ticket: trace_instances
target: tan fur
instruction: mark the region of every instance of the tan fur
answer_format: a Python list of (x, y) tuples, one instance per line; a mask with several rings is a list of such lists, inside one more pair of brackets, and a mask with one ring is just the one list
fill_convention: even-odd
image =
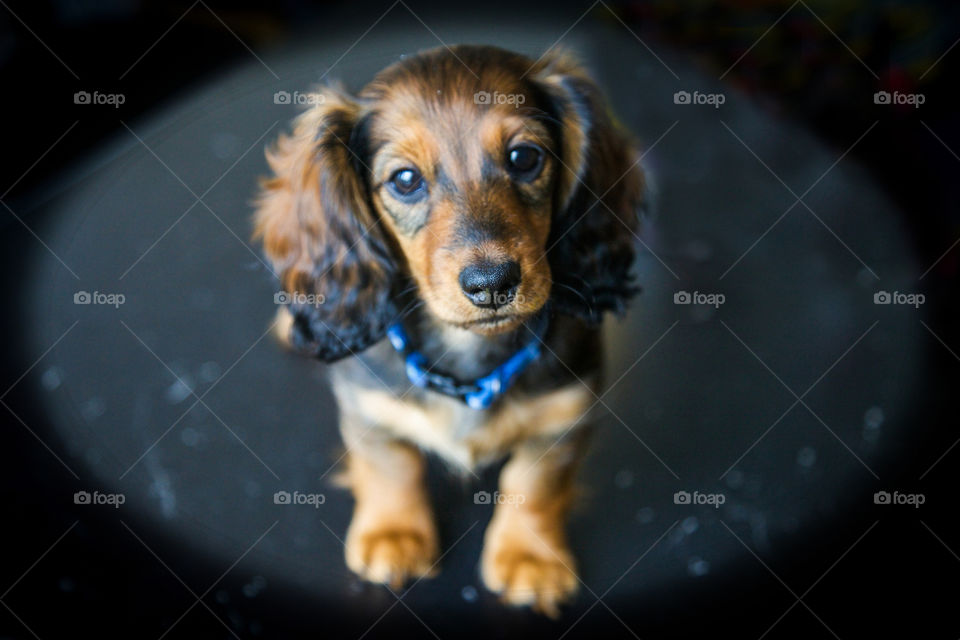
[(481, 573), (485, 583), (492, 591), (501, 593), (504, 600), (515, 605), (529, 605), (551, 617), (559, 616), (558, 606), (574, 595), (579, 585), (574, 558), (568, 547), (564, 526), (573, 493), (573, 475), (583, 451), (578, 442), (546, 443), (540, 441), (521, 446), (502, 471), (500, 479), (500, 494), (508, 500), (495, 506), (495, 512), (486, 532), (481, 565)]
[[(287, 292), (321, 295), (328, 300), (321, 317), (350, 337), (365, 309), (375, 309), (394, 282), (395, 270), (412, 279), (426, 312), (441, 325), (445, 344), (466, 354), (487, 336), (512, 330), (541, 310), (562, 282), (560, 273), (552, 273), (546, 246), (556, 214), (582, 204), (572, 196), (582, 181), (604, 202), (588, 211), (589, 232), (576, 247), (587, 256), (595, 246), (633, 243), (622, 222), (602, 228), (606, 210), (630, 213), (644, 183), (630, 143), (597, 111), (603, 103), (586, 73), (566, 54), (551, 52), (535, 62), (486, 48), (480, 76), (467, 72), (461, 60), (438, 49), (425, 67), (394, 65), (380, 73), (356, 98), (333, 86), (313, 94), (314, 106), (296, 120), (292, 134), (283, 135), (266, 155), (274, 176), (262, 181), (254, 227)], [(346, 539), (346, 565), (364, 579), (399, 586), (406, 580), (434, 574), (440, 546), (424, 481), (424, 449), (434, 452), (454, 466), (469, 469), (511, 454), (500, 478), (500, 491), (514, 502), (496, 505), (485, 538), (481, 567), (484, 583), (510, 604), (530, 605), (552, 617), (577, 590), (576, 570), (563, 527), (572, 498), (574, 473), (582, 453), (597, 381), (592, 379), (528, 396), (514, 388), (490, 410), (476, 411), (457, 400), (438, 394), (402, 396), (364, 386), (354, 372), (332, 375), (341, 415), (340, 429), (349, 453), (342, 481), (351, 488), (356, 502)], [(516, 261), (522, 274), (515, 297), (498, 310), (476, 306), (465, 296), (457, 277), (465, 267), (481, 261)], [(578, 108), (565, 108), (551, 127), (536, 116), (547, 112), (504, 104), (477, 105), (477, 89), (514, 95), (529, 89), (536, 82), (534, 93), (562, 97), (578, 87), (577, 105), (591, 104), (591, 117)], [(538, 175), (520, 180), (503, 168), (509, 149), (521, 142), (543, 148), (543, 169)], [(429, 202), (397, 197), (384, 186), (396, 170), (415, 167), (431, 187)], [(364, 162), (354, 152), (350, 135), (362, 120), (366, 125), (362, 137), (371, 155)], [(275, 334), (288, 346), (294, 321), (284, 309), (277, 316)], [(346, 297), (354, 303), (337, 306)]]
[(410, 445), (393, 440), (386, 441), (357, 435), (355, 431), (344, 431), (351, 434), (348, 444), (350, 448), (346, 477), (356, 500), (354, 512), (345, 542), (346, 561), (351, 570), (370, 581), (386, 583), (398, 589), (408, 578), (431, 575), (438, 555), (438, 539), (424, 482), (424, 464), (420, 452)]
[[(351, 390), (342, 428), (351, 451), (348, 477), (357, 503), (347, 542), (348, 566), (369, 580), (394, 584), (432, 572), (436, 541), (422, 479), (423, 467), (422, 454), (403, 442), (414, 442), (467, 469), (513, 451), (501, 475), (500, 494), (523, 504), (497, 504), (486, 534), (481, 567), (485, 585), (512, 605), (529, 605), (548, 616), (558, 615), (558, 606), (576, 593), (578, 584), (574, 562), (563, 529), (573, 493), (573, 474), (584, 449), (578, 431), (571, 440), (560, 437), (586, 418), (594, 397), (586, 387), (578, 383), (534, 398), (512, 398), (478, 422), (464, 438), (457, 438), (457, 419), (463, 404), (443, 396), (427, 406), (401, 400), (384, 391)], [(341, 387), (338, 394), (346, 397), (346, 390)]]
[[(407, 233), (397, 221), (416, 218), (421, 204), (405, 205), (393, 199), (381, 189), (374, 188), (374, 202), (405, 256), (410, 270), (428, 307), (437, 318), (453, 324), (465, 324), (488, 316), (490, 311), (478, 308), (462, 295), (458, 275), (465, 266), (483, 258), (495, 263), (513, 259), (519, 263), (523, 278), (515, 301), (505, 310), (514, 314), (516, 318), (487, 331), (494, 333), (513, 329), (525, 318), (542, 307), (549, 295), (551, 280), (549, 262), (543, 258), (553, 204), (551, 186), (556, 164), (547, 152), (541, 178), (522, 188), (534, 204), (521, 202), (512, 186), (504, 183), (495, 187), (480, 182), (470, 183), (469, 178), (480, 174), (483, 157), (502, 157), (510, 146), (526, 140), (549, 148), (556, 145), (542, 124), (525, 120), (512, 113), (516, 109), (493, 109), (482, 114), (471, 104), (472, 109), (439, 109), (422, 99), (382, 113), (372, 134), (385, 143), (373, 161), (374, 185), (383, 184), (397, 168), (410, 165), (419, 167), (429, 184), (437, 178), (432, 168), (441, 163), (452, 180), (465, 181), (469, 186), (462, 193), (437, 201), (425, 227), (414, 235)], [(458, 246), (456, 221), (466, 215), (483, 216), (496, 211), (504, 231), (501, 239), (465, 246)], [(457, 145), (448, 144), (451, 139), (457, 139)], [(399, 165), (393, 158), (404, 158)]]
[(366, 423), (383, 425), (398, 437), (417, 443), (449, 460), (469, 469), (507, 454), (519, 443), (528, 439), (561, 435), (576, 423), (586, 423), (588, 419), (586, 413), (594, 401), (589, 390), (579, 383), (531, 398), (508, 398), (470, 429), (470, 434), (460, 440), (457, 436), (459, 418), (464, 411), (461, 401), (443, 396), (438, 397), (427, 406), (399, 399), (386, 391), (358, 390), (351, 396), (349, 414), (357, 416)]
[(289, 311), (286, 307), (280, 307), (276, 312), (271, 331), (273, 336), (283, 347), (288, 349), (292, 348), (291, 341), (291, 333), (293, 325), (293, 318)]

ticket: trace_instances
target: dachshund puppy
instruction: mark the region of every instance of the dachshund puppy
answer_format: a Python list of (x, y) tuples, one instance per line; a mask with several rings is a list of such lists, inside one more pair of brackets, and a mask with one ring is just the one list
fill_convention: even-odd
[(396, 585), (434, 572), (440, 548), (425, 483), (424, 452), (433, 452), (454, 467), (467, 471), (508, 456), (484, 542), (481, 569), (484, 584), (510, 604), (528, 605), (553, 616), (579, 585), (563, 528), (602, 367), (599, 323), (606, 311), (621, 312), (635, 291), (630, 273), (644, 182), (635, 148), (616, 126), (596, 85), (568, 55), (552, 53), (536, 61), (492, 46), (459, 46), (428, 51), (388, 66), (356, 96), (336, 87), (321, 89), (295, 124), (266, 154), (274, 175), (263, 181), (256, 211), (256, 232), (291, 298), (283, 336), (296, 347), (332, 365), (328, 369), (340, 412), (340, 428), (348, 453), (345, 476), (356, 502), (346, 539), (346, 564), (364, 579)]

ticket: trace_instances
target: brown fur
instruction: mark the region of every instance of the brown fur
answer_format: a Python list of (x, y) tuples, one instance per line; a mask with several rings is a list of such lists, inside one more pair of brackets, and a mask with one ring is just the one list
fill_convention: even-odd
[[(620, 311), (632, 292), (627, 272), (633, 256), (633, 232), (644, 182), (631, 144), (612, 123), (598, 90), (583, 70), (567, 55), (551, 54), (536, 62), (492, 47), (457, 47), (454, 55), (441, 48), (388, 67), (354, 98), (336, 86), (316, 93), (314, 105), (267, 154), (274, 176), (262, 183), (255, 228), (287, 291), (322, 295), (326, 302), (292, 308), (282, 325), (292, 343), (336, 364), (329, 369), (341, 414), (341, 431), (349, 452), (345, 479), (357, 501), (345, 544), (348, 567), (368, 580), (394, 584), (435, 573), (439, 543), (425, 486), (423, 450), (431, 451), (465, 470), (512, 454), (499, 479), (502, 494), (522, 497), (522, 504), (497, 504), (485, 538), (481, 572), (486, 585), (511, 604), (530, 605), (550, 615), (578, 589), (575, 564), (563, 530), (595, 392), (599, 385), (599, 337), (595, 326), (605, 310)], [(541, 359), (493, 408), (479, 412), (448, 396), (408, 387), (400, 359), (381, 339), (387, 325), (402, 316), (400, 306), (412, 290), (423, 348), (433, 364), (472, 379), (489, 371), (488, 360), (528, 334), (524, 323), (552, 302), (556, 311)], [(518, 262), (522, 276), (515, 298), (499, 309), (481, 308), (465, 297), (457, 275), (480, 260)], [(527, 181), (503, 170), (502, 160), (520, 141), (543, 149), (541, 172)], [(429, 198), (413, 203), (396, 197), (385, 185), (396, 171), (413, 166), (429, 186)], [(476, 92), (524, 95), (524, 106), (476, 103)]]

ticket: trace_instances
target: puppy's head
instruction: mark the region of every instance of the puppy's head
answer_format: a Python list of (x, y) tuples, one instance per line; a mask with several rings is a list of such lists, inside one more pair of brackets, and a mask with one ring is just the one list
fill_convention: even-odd
[(412, 280), (427, 311), (438, 320), (486, 335), (511, 330), (552, 300), (558, 310), (596, 323), (606, 310), (621, 311), (632, 292), (628, 272), (634, 257), (634, 231), (644, 181), (632, 145), (613, 125), (596, 85), (565, 55), (549, 55), (538, 61), (495, 48), (465, 46), (426, 52), (386, 68), (356, 97), (332, 87), (315, 95), (314, 106), (297, 120), (293, 135), (282, 137), (267, 157), (276, 176), (264, 182), (257, 214), (257, 231), (293, 300), (293, 341), (329, 361), (357, 352), (383, 337), (387, 326), (397, 318), (400, 283)]

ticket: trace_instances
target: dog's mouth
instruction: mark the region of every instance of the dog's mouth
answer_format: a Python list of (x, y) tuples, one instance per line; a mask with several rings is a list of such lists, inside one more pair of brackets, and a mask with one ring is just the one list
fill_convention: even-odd
[(494, 316), (475, 320), (464, 323), (464, 326), (469, 327), (492, 327), (516, 321), (522, 318), (522, 316), (515, 314), (499, 314)]
[(485, 335), (491, 335), (504, 332), (514, 328), (522, 322), (528, 315), (512, 313), (500, 313), (464, 322), (453, 323), (458, 327), (479, 333)]

